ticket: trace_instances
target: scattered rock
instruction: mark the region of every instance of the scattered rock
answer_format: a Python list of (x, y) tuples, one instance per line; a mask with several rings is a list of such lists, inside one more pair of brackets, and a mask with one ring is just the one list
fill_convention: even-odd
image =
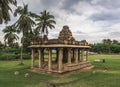
[(100, 62), (102, 60), (98, 59), (95, 59), (94, 62)]
[(92, 74), (95, 75), (96, 73), (96, 71), (92, 71)]
[(30, 76), (29, 72), (28, 74), (27, 72), (25, 75), (25, 78), (29, 78)]
[(19, 71), (15, 71), (14, 74), (15, 75), (19, 75), (20, 74)]
[(107, 67), (108, 66), (104, 67), (104, 72), (108, 71), (110, 69)]

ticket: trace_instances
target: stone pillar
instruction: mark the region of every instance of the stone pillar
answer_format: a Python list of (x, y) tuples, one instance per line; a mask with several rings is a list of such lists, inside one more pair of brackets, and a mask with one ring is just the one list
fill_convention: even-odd
[(34, 61), (35, 63), (34, 56), (34, 48), (31, 48), (31, 67), (33, 70), (34, 66)]
[(76, 47), (75, 52), (75, 63), (78, 63), (78, 49)]
[(63, 54), (63, 50), (64, 49), (60, 48), (58, 50), (58, 72), (62, 72), (62, 68), (63, 68), (62, 64)]
[(75, 49), (72, 49), (72, 55), (73, 53), (72, 58), (73, 63), (75, 60), (75, 54), (74, 56), (75, 52)]
[(52, 51), (49, 47), (48, 52), (48, 71), (51, 71), (52, 69)]
[(38, 53), (39, 61), (39, 69), (43, 68), (42, 67), (42, 54), (41, 49), (38, 49)]
[(41, 51), (41, 58), (43, 64), (44, 62), (44, 49), (46, 48), (42, 48)]
[(68, 49), (67, 48), (63, 48), (63, 56), (64, 60), (63, 58), (63, 63), (67, 63), (68, 55)]
[(71, 50), (72, 49), (68, 48), (68, 64), (71, 64)]
[(78, 49), (78, 60), (80, 63), (80, 49)]
[(81, 49), (81, 61), (83, 61), (84, 57), (84, 49)]
[(86, 53), (86, 61), (88, 61), (89, 50), (87, 48)]
[(56, 58), (55, 62), (59, 61), (58, 60), (58, 49), (56, 47)]

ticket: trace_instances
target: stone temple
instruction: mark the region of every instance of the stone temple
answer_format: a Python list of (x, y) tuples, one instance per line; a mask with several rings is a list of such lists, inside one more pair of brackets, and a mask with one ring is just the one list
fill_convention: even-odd
[[(70, 72), (78, 70), (83, 70), (92, 66), (89, 61), (88, 54), (90, 47), (87, 42), (86, 40), (78, 41), (73, 37), (72, 33), (69, 28), (68, 26), (63, 26), (63, 28), (60, 32), (58, 38), (54, 39), (48, 39), (47, 36), (44, 36), (44, 38), (38, 37), (32, 40), (31, 45), (29, 46), (31, 49), (31, 68), (33, 69), (37, 69), (42, 72), (48, 73), (55, 73), (60, 74), (68, 72)], [(37, 66), (35, 63), (35, 57), (36, 52), (38, 55), (39, 63)]]

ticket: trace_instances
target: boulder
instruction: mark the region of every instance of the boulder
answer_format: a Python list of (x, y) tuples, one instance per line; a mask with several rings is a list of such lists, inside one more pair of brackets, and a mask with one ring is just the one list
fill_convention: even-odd
[(19, 75), (20, 74), (19, 71), (15, 71), (14, 74), (15, 75)]
[(28, 78), (30, 77), (30, 74), (29, 73), (25, 73), (25, 76), (23, 77)]
[(94, 62), (100, 62), (102, 60), (98, 59), (95, 59)]

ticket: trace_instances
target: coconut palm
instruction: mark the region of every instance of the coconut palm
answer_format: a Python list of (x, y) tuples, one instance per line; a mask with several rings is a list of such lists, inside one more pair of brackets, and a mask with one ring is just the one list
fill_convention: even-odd
[(21, 48), (21, 63), (19, 64), (23, 64), (22, 61), (22, 53), (24, 42), (25, 39), (29, 37), (29, 34), (32, 34), (32, 28), (35, 24), (35, 23), (31, 17), (34, 17), (35, 15), (35, 14), (30, 12), (29, 10), (28, 12), (28, 5), (23, 4), (23, 7), (19, 6), (18, 7), (15, 11), (14, 14), (14, 16), (17, 16), (18, 13), (20, 16), (16, 23), (14, 25), (17, 31), (17, 33), (22, 33), (21, 44), (22, 45)]
[(19, 6), (18, 7), (15, 11), (14, 14), (14, 16), (17, 16), (18, 13), (20, 16), (16, 23), (14, 25), (18, 33), (22, 33), (22, 35), (21, 42), (23, 46), (24, 44), (24, 39), (29, 38), (30, 35), (28, 34), (32, 34), (32, 28), (35, 24), (35, 23), (31, 17), (35, 17), (35, 14), (30, 12), (29, 10), (28, 12), (28, 5), (23, 4), (23, 7)]
[(16, 23), (13, 25), (15, 26), (18, 33), (21, 33), (22, 31), (23, 37), (21, 38), (26, 38), (30, 32), (31, 34), (32, 32), (32, 28), (35, 24), (35, 23), (31, 17), (35, 16), (30, 12), (28, 10), (28, 5), (23, 4), (24, 6), (23, 7), (19, 6), (18, 7), (15, 11), (14, 14), (14, 16), (17, 16), (18, 13), (20, 16)]
[(10, 15), (9, 10), (12, 11), (10, 7), (10, 4), (17, 5), (17, 4), (16, 0), (0, 0), (0, 24), (4, 23), (2, 22), (8, 23), (6, 22), (10, 21)]
[(36, 31), (37, 31), (44, 35), (48, 35), (48, 27), (50, 29), (55, 28), (54, 25), (55, 23), (56, 25), (55, 19), (54, 21), (54, 16), (50, 14), (50, 13), (45, 10), (44, 11), (39, 13), (41, 14), (37, 16), (36, 21), (38, 21)]
[(4, 41), (8, 43), (8, 45), (12, 47), (14, 43), (15, 40), (19, 39), (19, 38), (16, 33), (16, 30), (11, 26), (6, 26), (3, 30), (4, 34), (5, 32)]

